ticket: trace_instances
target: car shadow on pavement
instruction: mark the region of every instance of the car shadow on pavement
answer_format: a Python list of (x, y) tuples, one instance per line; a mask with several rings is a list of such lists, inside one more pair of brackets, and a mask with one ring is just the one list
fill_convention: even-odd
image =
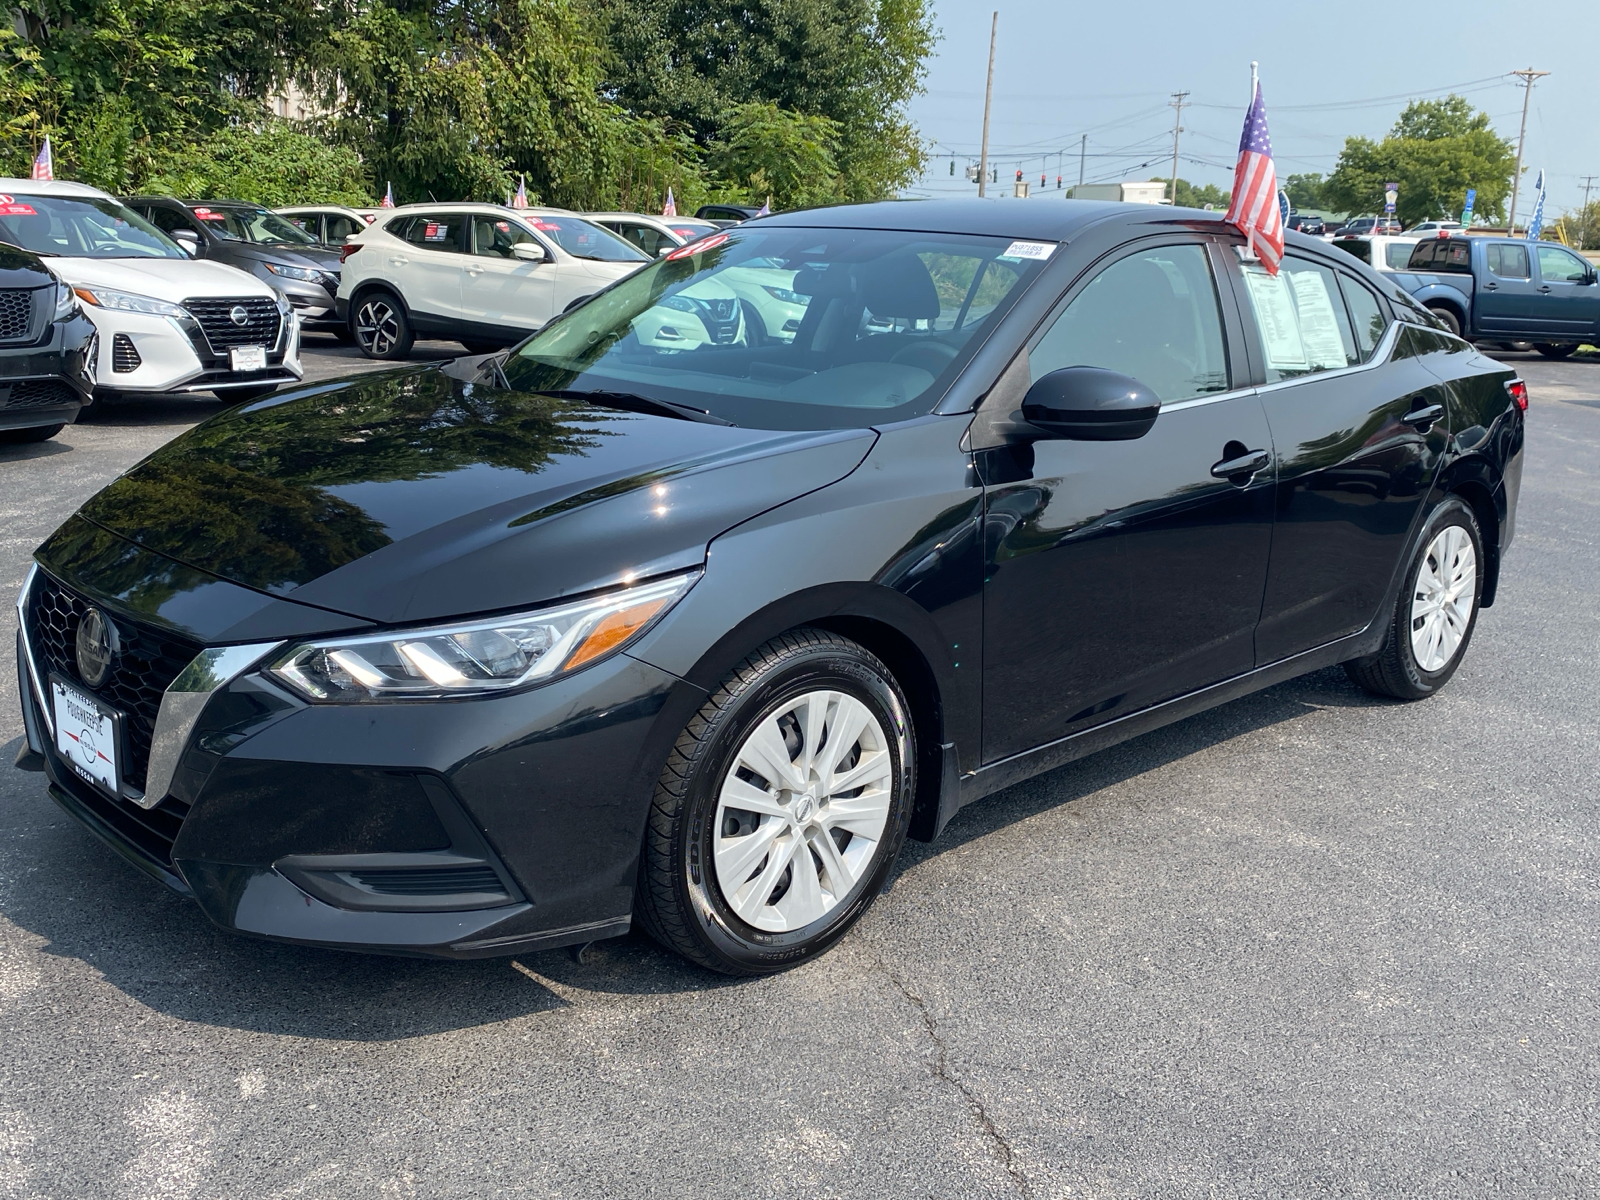
[(41, 442), (24, 443), (0, 441), (0, 463), (34, 459), (71, 452), (71, 447), (52, 440)]
[[(0, 915), (41, 940), (40, 954), (80, 962), (138, 1003), (177, 1020), (295, 1037), (357, 1041), (397, 1040), (486, 1025), (560, 1009), (582, 1001), (563, 992), (639, 995), (713, 991), (745, 982), (699, 969), (658, 947), (641, 933), (592, 945), (582, 959), (567, 950), (464, 962), (377, 956), (249, 939), (217, 929), (192, 904), (127, 867), (46, 798), (41, 776), (8, 771), (0, 781), (0, 797), (14, 824), (20, 819), (31, 855), (23, 867), (14, 856), (0, 885)], [(1075, 762), (964, 809), (934, 844), (907, 843), (896, 878), (920, 863), (1039, 813), (1061, 806), (1244, 734), (1306, 715), (1320, 708), (1387, 704), (1358, 690), (1336, 668), (1294, 680)], [(0, 748), (9, 762), (21, 739)], [(69, 979), (79, 972), (70, 968), (50, 974)]]

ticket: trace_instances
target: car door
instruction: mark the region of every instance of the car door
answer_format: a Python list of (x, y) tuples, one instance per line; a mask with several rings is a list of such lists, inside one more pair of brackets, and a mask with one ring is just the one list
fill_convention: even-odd
[(1477, 330), (1486, 335), (1501, 333), (1524, 335), (1537, 333), (1538, 316), (1542, 300), (1532, 275), (1530, 254), (1526, 242), (1490, 242), (1483, 245), (1484, 265), (1474, 301)]
[(531, 331), (543, 326), (555, 313), (554, 265), (549, 261), (531, 262), (514, 257), (513, 246), (525, 243), (537, 244), (548, 254), (549, 250), (518, 222), (496, 215), (477, 214), (472, 217), (473, 256), (467, 266), (463, 294), (463, 311), (469, 321), (504, 329)]
[[(985, 483), (984, 758), (994, 761), (1253, 668), (1253, 637), (1265, 583), (1271, 534), (1272, 456), (1267, 422), (1254, 390), (1233, 388), (1230, 363), (1238, 354), (1237, 328), (1225, 320), (1216, 281), (1215, 244), (1198, 236), (1177, 236), (1139, 244), (1088, 272), (1025, 351), (1029, 380), (1070, 365), (1098, 366), (1133, 376), (1161, 397), (1162, 409), (1151, 430), (1138, 440), (1105, 442), (1047, 440), (984, 451), (978, 458)], [(1235, 466), (1232, 476), (1217, 473), (1224, 462)]]
[(1273, 542), (1256, 648), (1258, 666), (1277, 661), (1363, 629), (1376, 617), (1447, 447), (1449, 433), (1443, 384), (1426, 366), (1379, 296), (1353, 275), (1312, 257), (1289, 253), (1275, 278), (1255, 264), (1234, 264), (1230, 271), (1241, 293), (1254, 371), (1263, 382), (1259, 392), (1278, 455)]
[(1564, 338), (1592, 336), (1600, 325), (1600, 288), (1593, 269), (1585, 260), (1563, 247), (1537, 242), (1533, 250), (1538, 279), (1537, 291), (1544, 299), (1540, 307), (1539, 327), (1541, 332)]
[(469, 260), (467, 250), (467, 214), (456, 212), (420, 213), (403, 222), (395, 233), (405, 245), (384, 244), (384, 277), (397, 285), (415, 324), (420, 317), (423, 323), (448, 326), (463, 320), (463, 272)]
[(660, 229), (646, 223), (617, 220), (599, 222), (620, 236), (653, 259), (665, 251), (675, 248), (678, 244), (674, 239)]

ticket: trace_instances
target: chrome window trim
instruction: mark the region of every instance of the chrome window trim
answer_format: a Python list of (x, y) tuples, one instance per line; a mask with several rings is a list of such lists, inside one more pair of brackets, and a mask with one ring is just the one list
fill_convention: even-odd
[(1260, 386), (1256, 390), (1263, 393), (1295, 386), (1303, 382), (1346, 377), (1385, 365), (1390, 361), (1401, 330), (1407, 323), (1396, 320), (1391, 320), (1372, 355), (1367, 361), (1335, 370), (1320, 371)]
[(30, 562), (30, 566), (16, 601), (17, 618), (23, 645), (25, 666), (40, 712), (40, 716), (53, 743), (56, 734), (51, 707), (47, 704), (34, 661), (34, 652), (28, 632), (26, 621), (26, 604), (39, 569), (37, 562)]
[(203, 711), (213, 694), (285, 643), (275, 642), (208, 648), (196, 655), (163, 694), (154, 727), (143, 795), (132, 799), (143, 808), (152, 808), (165, 798), (180, 758)]

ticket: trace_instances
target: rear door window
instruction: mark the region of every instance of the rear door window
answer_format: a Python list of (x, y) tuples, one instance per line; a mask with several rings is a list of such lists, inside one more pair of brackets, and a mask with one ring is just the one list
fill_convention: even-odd
[(1492, 244), (1486, 247), (1486, 257), (1489, 271), (1500, 278), (1515, 279), (1528, 279), (1530, 275), (1530, 261), (1526, 246), (1506, 244)]
[(464, 228), (468, 219), (465, 214), (453, 213), (449, 214), (425, 214), (412, 217), (400, 236), (418, 248), (444, 252), (466, 253)]
[(323, 239), (326, 243), (336, 245), (365, 228), (365, 224), (358, 219), (340, 214), (328, 214), (325, 218), (325, 234)]
[(1276, 277), (1254, 263), (1244, 266), (1244, 278), (1264, 359), (1267, 384), (1325, 371), (1342, 369), (1360, 361), (1350, 322), (1334, 270), (1298, 256), (1286, 256)]
[(1387, 329), (1388, 318), (1380, 301), (1367, 287), (1341, 272), (1339, 282), (1349, 311), (1355, 342), (1358, 362), (1369, 361)]

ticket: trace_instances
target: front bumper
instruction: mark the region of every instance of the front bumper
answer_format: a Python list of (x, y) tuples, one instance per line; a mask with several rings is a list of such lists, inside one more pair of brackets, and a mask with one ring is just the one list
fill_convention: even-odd
[[(196, 321), (90, 307), (86, 312), (99, 331), (99, 349), (96, 370), (96, 392), (103, 394), (159, 395), (214, 391), (224, 395), (233, 389), (292, 384), (304, 377), (299, 352), (299, 323), (292, 315), (282, 323), (276, 343), (268, 349), (266, 371), (233, 372), (227, 352), (214, 352)], [(126, 340), (119, 348), (118, 335)]]
[[(539, 688), (513, 695), (453, 701), (372, 705), (310, 705), (248, 670), (210, 697), (183, 748), (168, 791), (151, 807), (111, 796), (76, 776), (57, 753), (36, 683), (47, 668), (36, 637), (25, 652), (19, 633), (20, 689), (30, 748), (42, 755), (55, 801), (136, 866), (197, 901), (210, 918), (225, 928), (262, 937), (366, 951), (452, 957), (506, 954), (615, 936), (629, 929), (638, 854), (651, 793), (671, 736), (704, 697), (668, 673), (621, 654)], [(467, 870), (491, 871), (501, 886), (480, 883), (479, 908), (464, 900), (438, 906), (438, 891), (404, 895), (367, 888), (373, 873), (386, 879), (428, 869)], [(122, 623), (141, 619), (108, 595), (92, 593), (76, 580), (71, 586)]]
[(69, 319), (51, 323), (48, 339), (41, 344), (0, 349), (0, 430), (74, 422), (82, 406), (87, 403), (94, 384), (93, 373), (97, 356), (97, 333), (93, 324), (81, 314), (75, 314)]

